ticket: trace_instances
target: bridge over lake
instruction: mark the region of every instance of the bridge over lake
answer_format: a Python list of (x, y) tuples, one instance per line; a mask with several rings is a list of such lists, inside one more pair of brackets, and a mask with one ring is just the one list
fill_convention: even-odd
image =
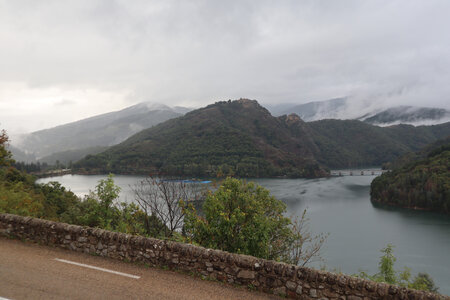
[(388, 170), (374, 169), (364, 169), (360, 170), (333, 170), (330, 172), (331, 176), (338, 176), (336, 177), (343, 176), (378, 176), (384, 173), (388, 172)]

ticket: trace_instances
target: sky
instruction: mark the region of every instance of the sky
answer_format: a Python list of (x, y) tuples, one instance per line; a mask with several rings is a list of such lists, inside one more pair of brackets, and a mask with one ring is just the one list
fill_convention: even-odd
[(346, 97), (359, 104), (428, 106), (450, 108), (450, 0), (358, 0), (230, 1), (183, 0), (142, 1), (86, 0), (44, 1), (0, 0), (0, 126), (13, 135), (50, 127), (126, 107), (144, 101), (192, 107), (199, 107), (221, 100), (244, 98), (257, 99), (261, 104), (300, 103)]

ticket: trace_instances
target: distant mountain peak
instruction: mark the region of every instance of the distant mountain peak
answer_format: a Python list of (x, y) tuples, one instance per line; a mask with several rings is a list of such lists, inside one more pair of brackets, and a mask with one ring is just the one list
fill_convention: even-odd
[(241, 98), (237, 100), (235, 100), (235, 101), (241, 104), (245, 107), (251, 107), (260, 106), (260, 105), (257, 100), (253, 100), (246, 98)]
[(216, 108), (221, 109), (219, 108), (224, 108), (234, 110), (258, 111), (266, 115), (271, 115), (269, 111), (266, 108), (259, 104), (258, 100), (253, 100), (245, 98), (239, 98), (241, 99), (223, 101), (219, 101), (202, 108), (199, 109), (202, 110), (207, 110)]
[(145, 106), (150, 110), (169, 110), (173, 109), (164, 104), (156, 102), (143, 102), (139, 104), (143, 105), (141, 106)]
[(303, 121), (297, 114), (293, 113), (286, 116), (285, 123), (289, 125), (300, 123), (304, 122)]
[(258, 107), (262, 107), (258, 102), (257, 100), (253, 100), (246, 98), (241, 98), (237, 99), (233, 99), (235, 100), (230, 99), (226, 101), (218, 101), (214, 103), (207, 106), (205, 107), (210, 107), (215, 106), (232, 104), (233, 105), (240, 105), (245, 108), (251, 108)]
[(269, 114), (270, 116), (270, 113), (266, 108), (259, 104), (260, 103), (256, 100), (253, 100), (245, 98), (240, 98), (240, 99), (232, 101), (233, 102), (240, 104), (244, 109), (255, 109), (260, 111), (264, 113), (265, 114)]

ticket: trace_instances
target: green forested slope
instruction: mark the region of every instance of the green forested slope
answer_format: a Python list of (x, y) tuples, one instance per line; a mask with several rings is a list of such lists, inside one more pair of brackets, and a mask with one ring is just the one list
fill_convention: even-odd
[[(255, 101), (243, 99), (237, 101), (219, 102), (191, 112), (182, 117), (165, 122), (159, 125), (136, 134), (124, 142), (96, 156), (89, 156), (75, 165), (80, 169), (95, 170), (102, 172), (133, 173), (160, 172), (174, 175), (197, 176), (235, 175), (246, 177), (268, 177), (285, 175), (297, 177), (315, 177), (327, 175), (326, 171), (319, 166), (309, 145), (314, 143), (301, 134), (301, 138), (292, 135), (292, 130), (301, 119), (293, 120), (286, 118), (275, 118)], [(302, 130), (300, 126), (295, 130)]]
[(94, 156), (88, 156), (75, 165), (78, 172), (110, 172), (131, 174), (161, 172), (172, 175), (201, 176), (234, 175), (244, 177), (271, 177), (275, 176), (314, 177), (327, 175), (323, 168), (344, 168), (378, 166), (393, 160), (410, 151), (414, 151), (438, 139), (450, 134), (450, 123), (433, 126), (419, 126), (400, 125), (388, 127), (380, 127), (354, 120), (324, 120), (306, 123), (294, 114), (275, 118), (264, 108), (255, 101), (243, 99), (235, 101), (219, 102), (191, 112), (182, 117), (170, 120), (149, 129), (140, 132), (122, 143)]
[(72, 192), (68, 191), (57, 183), (52, 183), (45, 185), (39, 185), (35, 184), (35, 178), (25, 172), (20, 171), (13, 167), (14, 162), (11, 157), (11, 153), (7, 150), (8, 138), (3, 130), (0, 134), (0, 212), (4, 212), (22, 215), (38, 217), (46, 217), (53, 220), (60, 220), (61, 215), (65, 212), (67, 207), (71, 205), (77, 201), (77, 197)]
[(355, 120), (323, 120), (308, 123), (313, 130), (314, 140), (321, 151), (318, 155), (319, 162), (331, 168), (348, 168), (366, 166), (376, 166), (380, 165), (384, 162), (391, 160), (408, 151), (410, 149), (401, 142), (390, 137), (386, 133), (386, 128), (374, 126)]
[(416, 151), (437, 140), (444, 138), (450, 134), (450, 123), (446, 123), (432, 126), (420, 126), (416, 127), (409, 125), (398, 125), (387, 127), (380, 127), (371, 125), (360, 121), (352, 120), (333, 120), (323, 120), (307, 123), (311, 128), (313, 135), (313, 139), (320, 150), (316, 155), (319, 162), (330, 168), (346, 168), (370, 166), (380, 166), (384, 163), (392, 161), (396, 159), (402, 155), (411, 151)]
[(405, 156), (392, 165), (396, 166), (393, 170), (374, 179), (371, 185), (371, 200), (376, 203), (386, 204), (409, 208), (429, 210), (444, 213), (450, 213), (450, 140), (448, 137), (446, 140), (438, 142), (417, 154)]

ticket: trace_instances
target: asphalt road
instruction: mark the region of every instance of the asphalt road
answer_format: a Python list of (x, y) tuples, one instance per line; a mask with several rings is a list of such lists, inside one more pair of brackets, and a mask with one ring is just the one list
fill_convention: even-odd
[[(221, 283), (202, 280), (201, 279), (172, 271), (146, 267), (89, 255), (0, 237), (0, 298), (16, 299), (158, 299), (280, 299), (277, 297)], [(105, 269), (107, 270), (92, 269), (92, 267)], [(112, 273), (108, 271), (125, 273), (123, 274)], [(84, 266), (72, 264), (71, 262), (84, 265)]]

